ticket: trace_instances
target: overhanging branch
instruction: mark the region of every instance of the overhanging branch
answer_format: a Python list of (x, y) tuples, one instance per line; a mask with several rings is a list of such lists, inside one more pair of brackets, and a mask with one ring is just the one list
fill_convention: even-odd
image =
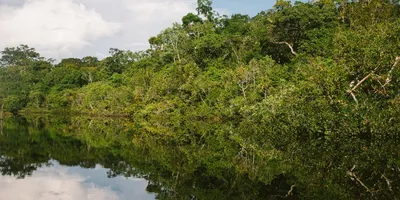
[[(351, 89), (347, 91), (353, 98), (357, 105), (358, 105), (358, 101), (355, 94), (356, 89), (364, 82), (374, 74), (375, 72), (378, 68), (379, 67), (375, 68), (372, 72), (367, 75), (353, 87), (352, 86), (349, 87), (352, 87)], [(355, 81), (351, 82), (354, 83), (354, 82)]]
[(356, 168), (356, 165), (354, 165), (351, 170), (347, 171), (347, 173), (350, 177), (351, 179), (356, 181), (363, 187), (367, 190), (367, 192), (371, 193), (373, 195), (372, 191), (364, 184), (366, 183), (363, 183), (353, 170)]
[[(358, 105), (358, 101), (355, 94), (356, 89), (364, 82), (373, 75), (378, 68), (377, 66), (372, 72), (367, 75), (353, 87), (351, 85), (350, 87), (352, 88), (347, 91), (353, 98), (357, 105)], [(400, 56), (397, 56), (394, 63), (391, 68), (389, 72), (388, 73), (387, 78), (385, 82), (386, 83), (382, 85), (379, 81), (379, 80), (377, 81), (381, 84), (382, 88), (384, 88), (391, 82), (392, 74), (397, 65), (399, 64), (400, 60)], [(355, 81), (351, 82), (354, 83), (354, 82)]]
[(290, 49), (292, 54), (295, 56), (297, 56), (297, 54), (294, 50), (293, 46), (287, 42), (283, 41), (285, 42), (274, 42), (272, 43), (279, 44), (283, 44), (287, 45)]

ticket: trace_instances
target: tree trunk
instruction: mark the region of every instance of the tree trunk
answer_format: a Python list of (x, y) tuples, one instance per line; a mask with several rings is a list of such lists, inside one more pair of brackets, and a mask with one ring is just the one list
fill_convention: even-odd
[(88, 72), (88, 80), (90, 84), (91, 82), (92, 84), (93, 80), (91, 72)]
[(94, 111), (94, 108), (90, 102), (89, 106), (92, 111)]
[(4, 108), (4, 104), (1, 104), (0, 111), (0, 134), (3, 135), (3, 117), (4, 113), (3, 112)]
[(4, 115), (4, 104), (1, 104), (0, 111), (0, 120), (2, 120)]
[(3, 121), (4, 120), (0, 119), (0, 135), (3, 135), (3, 128), (4, 130), (3, 125)]
[(238, 83), (238, 84), (242, 91), (243, 96), (246, 101), (247, 99), (246, 94), (246, 90), (248, 87), (249, 86), (245, 84), (247, 83), (241, 82)]
[(242, 87), (242, 91), (244, 99), (246, 99), (247, 101), (246, 92), (244, 88), (243, 89)]

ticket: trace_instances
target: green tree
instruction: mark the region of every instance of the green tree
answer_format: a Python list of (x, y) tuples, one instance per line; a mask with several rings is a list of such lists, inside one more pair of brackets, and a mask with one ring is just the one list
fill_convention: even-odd
[(202, 15), (208, 19), (208, 21), (213, 21), (214, 14), (212, 6), (212, 0), (198, 0), (197, 3), (197, 7), (196, 9), (198, 13), (198, 15)]
[(182, 18), (182, 24), (184, 28), (186, 28), (190, 26), (191, 25), (198, 23), (202, 23), (203, 21), (199, 16), (192, 13), (188, 13), (187, 15)]
[(21, 45), (17, 47), (14, 47), (6, 48), (2, 51), (1, 52), (2, 56), (0, 59), (0, 65), (4, 67), (13, 66), (25, 66), (29, 64), (30, 62), (34, 61), (43, 60), (43, 57), (40, 57), (40, 54), (36, 52), (34, 48), (30, 48), (29, 46), (25, 45)]

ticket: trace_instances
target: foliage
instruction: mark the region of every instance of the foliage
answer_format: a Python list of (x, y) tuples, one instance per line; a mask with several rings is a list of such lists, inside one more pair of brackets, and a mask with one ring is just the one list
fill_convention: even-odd
[[(266, 184), (283, 179), (298, 187), (305, 199), (316, 199), (325, 195), (334, 199), (373, 199), (374, 194), (387, 200), (388, 185), (381, 174), (387, 174), (394, 177), (399, 164), (394, 153), (384, 157), (394, 145), (389, 140), (398, 134), (400, 68), (400, 28), (400, 9), (398, 1), (317, 1), (306, 3), (299, 2), (292, 4), (288, 1), (278, 1), (273, 9), (261, 12), (253, 18), (246, 15), (219, 16), (213, 9), (211, 1), (198, 0), (198, 14), (189, 14), (182, 18), (182, 24), (176, 23), (149, 39), (150, 49), (139, 52), (110, 49), (110, 56), (100, 60), (94, 57), (64, 59), (59, 64), (54, 65), (27, 46), (6, 49), (2, 52), (0, 74), (0, 102), (6, 112), (51, 112), (58, 111), (99, 115), (122, 115), (140, 121), (140, 125), (158, 139), (174, 144), (190, 145), (179, 153), (187, 155), (205, 154), (197, 157), (188, 157), (187, 163), (200, 162), (197, 173), (212, 173), (207, 169), (223, 180), (221, 172), (229, 168), (233, 175), (241, 171), (253, 180), (258, 180)], [(224, 128), (199, 130), (191, 126), (193, 122), (224, 123)], [(206, 144), (211, 147), (203, 151), (197, 146)], [(348, 192), (342, 185), (353, 183)], [(240, 157), (240, 162), (232, 158), (234, 154)], [(329, 187), (328, 194), (320, 188)], [(384, 163), (386, 168), (378, 163)]]

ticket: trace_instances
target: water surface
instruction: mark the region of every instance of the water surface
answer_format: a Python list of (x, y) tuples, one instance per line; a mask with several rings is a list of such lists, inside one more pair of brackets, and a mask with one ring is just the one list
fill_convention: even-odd
[(337, 134), (316, 139), (298, 138), (291, 138), (277, 134), (276, 138), (266, 138), (250, 125), (246, 128), (236, 127), (234, 123), (213, 123), (198, 121), (133, 121), (125, 119), (96, 118), (73, 116), (32, 116), (30, 117), (10, 117), (0, 122), (0, 200), (94, 199), (98, 200), (107, 199), (249, 199), (398, 199), (400, 188), (400, 165), (399, 140), (395, 133), (375, 136), (370, 135), (350, 136)]
[(106, 175), (108, 170), (98, 165), (94, 168), (89, 169), (80, 167), (71, 167), (60, 165), (56, 160), (50, 160), (48, 164), (37, 168), (31, 175), (17, 180), (14, 176), (6, 175), (0, 177), (0, 199), (8, 200), (21, 199), (30, 199), (34, 200), (49, 199), (61, 199), (66, 200), (71, 199), (81, 199), (96, 200), (117, 199), (121, 200), (136, 199), (150, 200), (155, 198), (155, 194), (146, 191), (147, 181), (143, 179), (134, 177), (128, 178), (121, 177), (109, 178)]

